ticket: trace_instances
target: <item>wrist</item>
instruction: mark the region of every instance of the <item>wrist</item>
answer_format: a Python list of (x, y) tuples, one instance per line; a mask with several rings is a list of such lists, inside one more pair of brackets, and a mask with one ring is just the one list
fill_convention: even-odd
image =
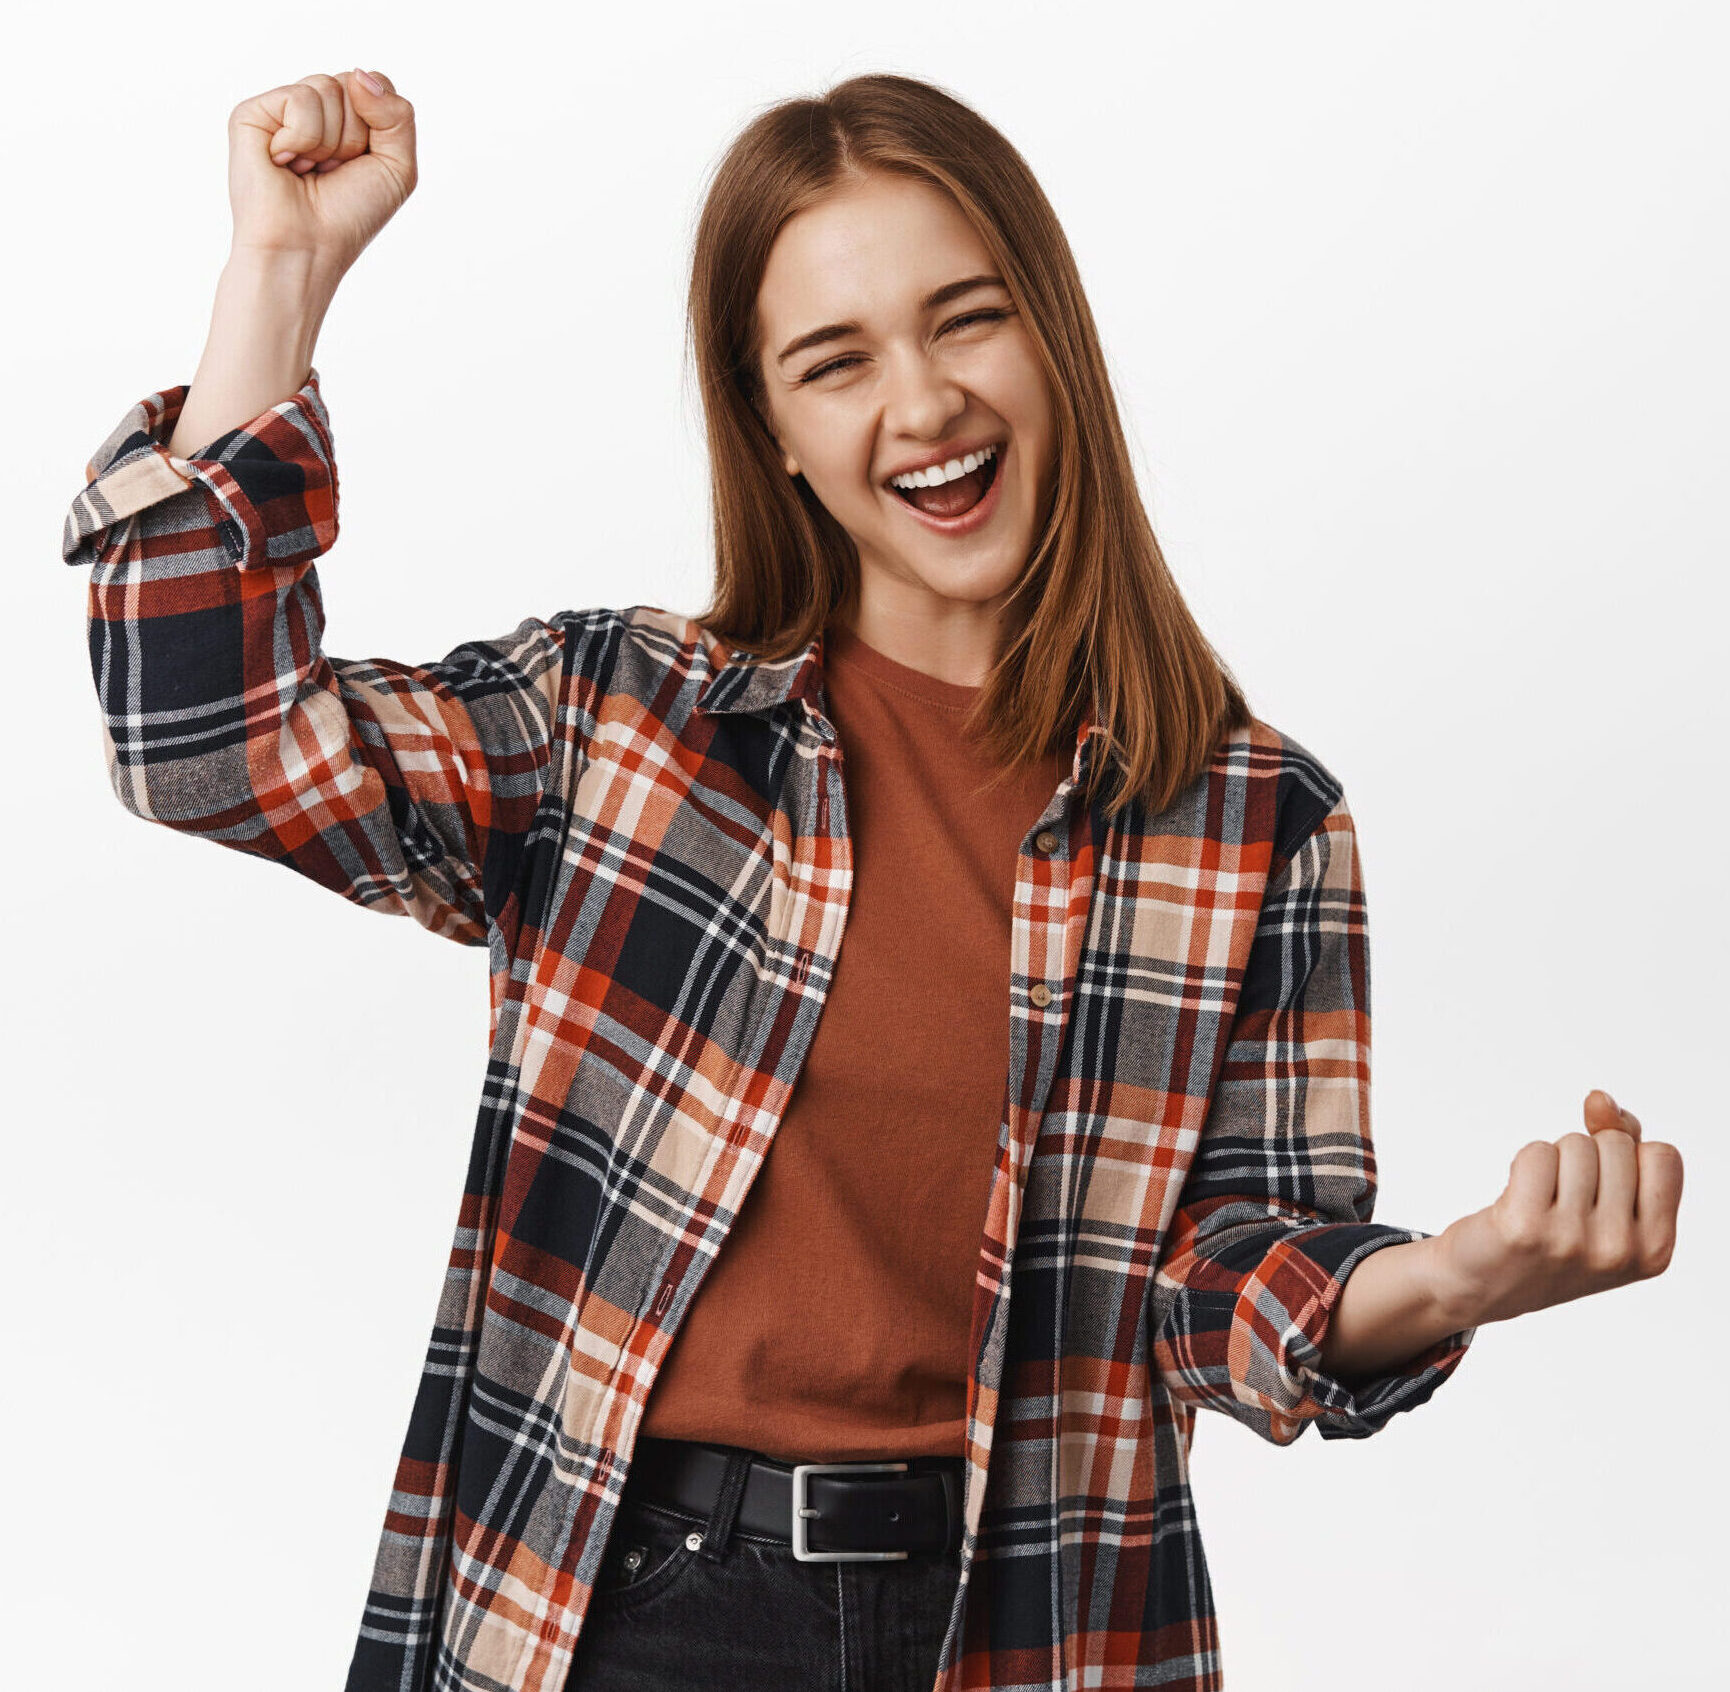
[(329, 279), (326, 291), (332, 291), (341, 273), (331, 260), (308, 248), (251, 243), (237, 240), (231, 243), (224, 269), (250, 270), (277, 278), (286, 283), (298, 282), (309, 285), (321, 278)]
[(316, 254), (302, 250), (232, 246), (218, 279), (215, 311), (235, 314), (279, 330), (300, 331), (310, 345), (334, 296), (341, 275)]
[(1422, 1250), (1419, 1262), (1422, 1280), (1428, 1292), (1436, 1322), (1446, 1325), (1446, 1332), (1463, 1331), (1480, 1325), (1484, 1321), (1482, 1292), (1468, 1284), (1460, 1277), (1454, 1264), (1452, 1246), (1445, 1232), (1413, 1243)]

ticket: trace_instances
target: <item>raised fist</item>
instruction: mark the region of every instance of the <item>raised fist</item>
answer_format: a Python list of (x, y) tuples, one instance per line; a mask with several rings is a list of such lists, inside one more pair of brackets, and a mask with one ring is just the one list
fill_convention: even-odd
[(251, 97), (235, 107), (229, 117), (229, 185), (235, 249), (310, 255), (316, 272), (334, 284), (413, 191), (416, 181), (414, 109), (381, 73), (372, 73), (384, 90), (374, 93), (357, 70), (340, 75), (316, 74)]

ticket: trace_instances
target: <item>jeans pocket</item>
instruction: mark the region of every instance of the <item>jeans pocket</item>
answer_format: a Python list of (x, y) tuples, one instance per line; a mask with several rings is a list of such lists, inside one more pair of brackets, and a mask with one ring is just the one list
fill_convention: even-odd
[(701, 1534), (701, 1524), (651, 1505), (627, 1502), (618, 1509), (591, 1600), (591, 1607), (632, 1608), (666, 1592), (693, 1563), (698, 1552), (690, 1539)]

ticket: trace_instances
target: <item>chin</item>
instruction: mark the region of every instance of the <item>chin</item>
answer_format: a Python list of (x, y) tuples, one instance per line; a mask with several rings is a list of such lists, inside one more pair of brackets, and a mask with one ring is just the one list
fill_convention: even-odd
[(1008, 594), (1019, 574), (1019, 563), (998, 555), (975, 560), (956, 560), (945, 566), (915, 567), (912, 573), (931, 591), (951, 599), (984, 602)]
[(1008, 594), (1023, 570), (1033, 538), (1030, 531), (981, 537), (972, 545), (965, 539), (947, 540), (940, 536), (920, 537), (910, 546), (905, 535), (873, 534), (864, 545), (854, 533), (853, 537), (864, 577), (885, 574), (906, 585), (915, 585), (941, 598), (979, 603)]

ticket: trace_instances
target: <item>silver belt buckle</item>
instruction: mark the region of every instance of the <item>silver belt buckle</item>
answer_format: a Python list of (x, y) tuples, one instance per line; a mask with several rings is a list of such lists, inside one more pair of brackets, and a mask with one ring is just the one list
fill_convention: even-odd
[(899, 1560), (909, 1557), (908, 1551), (835, 1551), (817, 1552), (808, 1549), (808, 1520), (819, 1515), (818, 1511), (808, 1505), (807, 1477), (811, 1474), (833, 1472), (906, 1471), (910, 1464), (903, 1462), (818, 1463), (797, 1464), (793, 1466), (791, 1536), (795, 1558), (800, 1561)]

